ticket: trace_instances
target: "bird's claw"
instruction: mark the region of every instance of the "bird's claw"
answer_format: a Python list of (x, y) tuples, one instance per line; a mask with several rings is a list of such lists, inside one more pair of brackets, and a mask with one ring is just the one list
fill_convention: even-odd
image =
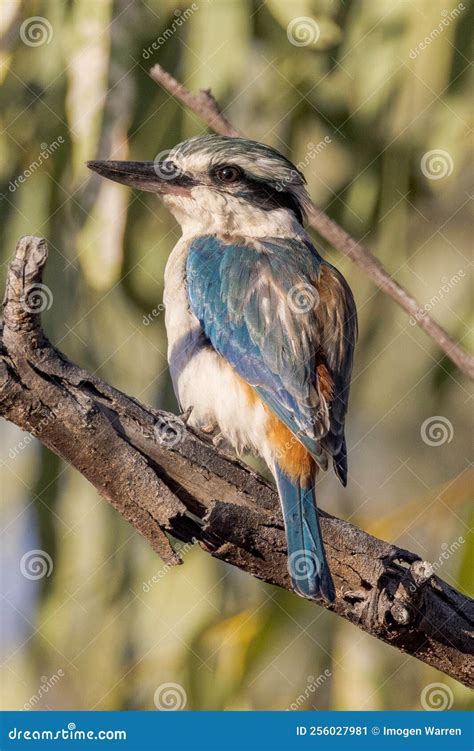
[(187, 424), (192, 412), (194, 408), (193, 406), (188, 407), (183, 413), (179, 415), (179, 417), (185, 425)]
[(200, 427), (201, 431), (207, 435), (209, 435), (213, 434), (217, 430), (217, 426), (216, 423), (209, 423)]
[(221, 432), (219, 432), (212, 438), (212, 442), (215, 448), (218, 448), (224, 446), (225, 442), (225, 438)]
[(223, 454), (229, 458), (234, 459), (237, 457), (237, 453), (235, 452), (233, 447), (230, 443), (220, 431), (212, 438), (212, 443), (215, 448)]

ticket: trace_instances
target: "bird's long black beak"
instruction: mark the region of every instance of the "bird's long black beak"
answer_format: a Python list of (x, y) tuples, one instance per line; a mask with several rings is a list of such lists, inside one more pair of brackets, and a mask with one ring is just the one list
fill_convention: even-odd
[(192, 186), (188, 177), (177, 171), (171, 162), (145, 161), (88, 161), (87, 166), (100, 175), (116, 182), (141, 190), (160, 194), (184, 192)]

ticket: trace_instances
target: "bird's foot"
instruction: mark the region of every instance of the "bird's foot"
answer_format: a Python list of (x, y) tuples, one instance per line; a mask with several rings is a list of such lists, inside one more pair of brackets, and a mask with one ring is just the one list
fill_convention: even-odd
[(183, 413), (179, 415), (179, 417), (185, 425), (186, 424), (187, 424), (192, 412), (195, 408), (192, 406), (188, 407)]
[(232, 459), (237, 458), (237, 454), (234, 449), (232, 445), (225, 437), (220, 431), (212, 439), (212, 443), (215, 448), (223, 454)]
[(207, 424), (200, 427), (200, 430), (204, 433), (208, 435), (211, 435), (216, 432), (217, 428), (217, 424), (214, 422), (213, 424), (212, 422)]

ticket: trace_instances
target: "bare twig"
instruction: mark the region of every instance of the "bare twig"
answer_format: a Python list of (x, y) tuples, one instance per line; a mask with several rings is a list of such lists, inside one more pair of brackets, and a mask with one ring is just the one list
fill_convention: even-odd
[[(272, 584), (291, 590), (287, 567), (285, 536), (276, 490), (249, 468), (218, 453), (208, 439), (190, 430), (177, 417), (141, 404), (71, 362), (51, 345), (42, 332), (40, 318), (36, 313), (47, 249), (43, 239), (28, 237), (20, 241), (8, 275), (7, 290), (0, 329), (0, 415), (38, 437), (51, 450), (78, 469), (115, 508), (144, 536), (158, 554), (171, 563), (181, 562), (168, 540), (168, 534), (187, 542), (195, 540), (208, 553)], [(434, 576), (431, 566), (416, 555), (374, 537), (348, 523), (327, 514), (321, 514), (322, 532), (336, 588), (336, 600), (333, 604), (319, 603), (373, 636), (433, 666), (466, 685), (474, 683), (473, 639), (474, 602)]]
[[(381, 263), (368, 248), (354, 239), (322, 210), (313, 204), (308, 217), (309, 224), (315, 230), (336, 249), (347, 256), (367, 274), (378, 287), (406, 311), (416, 322), (438, 345), (448, 358), (452, 360), (465, 375), (474, 380), (474, 357), (460, 347), (440, 325), (425, 311), (420, 315), (421, 306), (407, 290), (390, 276)], [(209, 90), (203, 90), (198, 94), (194, 94), (179, 82), (161, 66), (157, 64), (149, 71), (152, 79), (167, 90), (201, 118), (205, 123), (219, 134), (229, 136), (243, 136), (242, 132), (236, 129), (221, 112), (217, 102)]]

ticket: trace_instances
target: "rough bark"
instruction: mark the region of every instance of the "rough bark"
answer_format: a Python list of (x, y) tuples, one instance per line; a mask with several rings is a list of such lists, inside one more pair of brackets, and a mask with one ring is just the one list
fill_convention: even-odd
[[(208, 553), (276, 586), (291, 589), (288, 573), (284, 530), (276, 492), (270, 484), (246, 466), (218, 452), (206, 436), (193, 432), (180, 418), (139, 403), (73, 363), (51, 345), (43, 333), (40, 320), (42, 271), (47, 258), (46, 241), (28, 236), (20, 241), (9, 271), (0, 332), (0, 415), (38, 437), (46, 446), (81, 472), (168, 564), (181, 563), (179, 554), (173, 551), (169, 536), (188, 542), (194, 540)], [(415, 554), (376, 538), (346, 522), (322, 512), (322, 532), (338, 595), (334, 604), (319, 603), (379, 639), (431, 665), (467, 685), (473, 685), (473, 602), (434, 575), (431, 565)]]

